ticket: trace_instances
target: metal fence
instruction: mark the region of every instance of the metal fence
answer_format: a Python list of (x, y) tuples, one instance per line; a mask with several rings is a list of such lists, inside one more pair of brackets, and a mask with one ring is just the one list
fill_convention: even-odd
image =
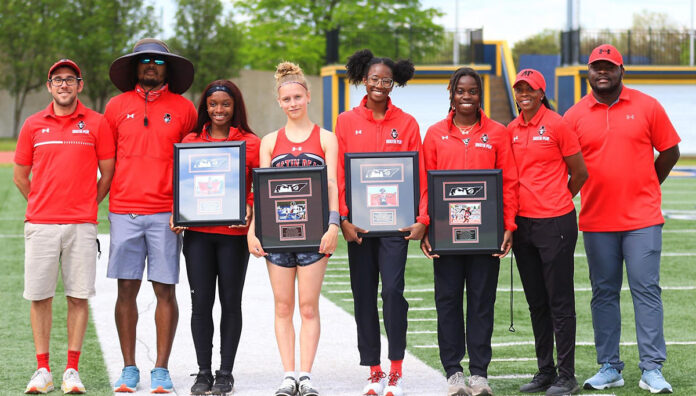
[(645, 29), (623, 30), (585, 30), (565, 31), (561, 33), (561, 46), (562, 64), (582, 64), (586, 63), (593, 48), (601, 44), (608, 43), (613, 45), (621, 52), (625, 64), (644, 65), (689, 65), (690, 36), (688, 31), (661, 30), (654, 30), (650, 28)]
[(411, 59), (414, 63), (423, 65), (444, 64), (454, 64), (456, 59), (458, 64), (471, 63), (476, 59), (477, 44), (481, 44), (483, 35), (482, 29), (472, 29), (448, 30), (436, 32), (432, 31), (421, 31), (411, 28), (384, 29), (379, 31), (351, 30), (342, 27), (340, 31), (340, 59), (344, 59), (358, 49), (369, 48), (378, 56), (386, 56), (394, 59), (401, 58)]

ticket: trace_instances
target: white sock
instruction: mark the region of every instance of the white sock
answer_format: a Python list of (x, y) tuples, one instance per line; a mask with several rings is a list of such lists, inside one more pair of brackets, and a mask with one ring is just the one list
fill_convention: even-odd
[(311, 373), (309, 372), (305, 372), (301, 371), (299, 374), (299, 378), (302, 379), (300, 378), (306, 377), (311, 380)]
[(285, 372), (284, 374), (284, 378), (287, 377), (296, 378), (295, 375), (296, 375), (294, 371), (290, 372)]

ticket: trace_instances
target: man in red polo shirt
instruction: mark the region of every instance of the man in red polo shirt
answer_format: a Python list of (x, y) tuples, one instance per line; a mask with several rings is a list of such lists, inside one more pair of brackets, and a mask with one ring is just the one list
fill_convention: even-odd
[[(667, 355), (663, 330), (663, 311), (659, 278), (663, 217), (661, 213), (661, 194), (660, 187), (679, 158), (679, 137), (664, 110), (657, 100), (636, 90), (622, 86), (624, 71), (622, 57), (618, 50), (611, 45), (605, 44), (594, 49), (589, 58), (588, 78), (592, 91), (565, 113), (564, 118), (577, 133), (590, 178), (581, 189), (581, 210), (578, 225), (583, 234), (593, 292), (591, 306), (598, 364), (603, 365), (598, 373), (584, 383), (584, 389), (603, 389), (625, 385), (621, 373), (624, 365), (619, 356), (621, 321), (619, 298), (622, 282), (624, 260), (634, 307), (637, 338), (642, 374), (639, 386), (654, 393), (671, 393), (672, 389), (660, 372)], [(654, 150), (660, 152), (655, 159)]]
[(136, 43), (132, 52), (115, 60), (110, 67), (110, 77), (115, 86), (123, 92), (110, 100), (106, 107), (105, 117), (112, 127), (117, 150), (116, 167), (109, 201), (110, 245), (107, 277), (118, 280), (118, 296), (115, 308), (116, 323), (124, 364), (121, 376), (114, 385), (115, 392), (135, 392), (141, 376), (135, 362), (136, 328), (138, 317), (137, 297), (147, 263), (147, 280), (151, 282), (156, 297), (155, 320), (157, 332), (157, 350), (150, 385), (152, 393), (167, 393), (173, 391), (173, 384), (167, 367), (178, 320), (178, 307), (174, 290), (179, 278), (180, 236), (171, 230), (169, 224), (173, 203), (172, 181), (173, 163), (173, 145), (194, 129), (197, 117), (193, 104), (181, 95), (189, 88), (193, 80), (193, 64), (188, 60), (170, 52), (166, 44), (160, 40), (145, 38)]
[[(49, 69), (46, 86), (53, 99), (46, 109), (28, 117), (20, 131), (15, 154), (14, 182), (27, 201), (25, 228), (25, 281), (24, 298), (31, 301), (30, 316), (38, 366), (24, 393), (46, 393), (54, 389), (49, 363), (49, 345), (52, 320), (52, 302), (60, 270), (68, 307), (67, 315), (68, 355), (66, 368), (63, 376), (62, 389), (65, 393), (86, 393), (77, 371), (80, 353), (88, 319), (88, 298), (95, 294), (96, 257), (98, 248), (97, 237), (97, 206), (108, 192), (114, 169), (114, 144), (110, 128), (102, 115), (85, 107), (77, 98), (84, 85), (78, 65), (71, 60), (61, 59)], [(97, 181), (97, 167), (102, 174)]]

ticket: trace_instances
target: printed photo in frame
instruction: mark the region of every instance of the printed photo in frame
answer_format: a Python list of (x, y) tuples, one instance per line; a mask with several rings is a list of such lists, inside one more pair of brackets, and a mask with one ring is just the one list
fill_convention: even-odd
[(266, 252), (318, 251), (322, 236), (328, 228), (328, 192), (326, 166), (306, 167), (256, 168), (252, 170), (253, 179), (255, 222), (255, 232)]
[(355, 225), (370, 232), (360, 235), (364, 237), (397, 236), (405, 235), (397, 229), (411, 226), (416, 220), (420, 196), (419, 181), (419, 165), (417, 152), (369, 152), (365, 153), (345, 153), (344, 160), (346, 192), (346, 203), (349, 209), (349, 221)]
[(433, 253), (440, 254), (489, 254), (498, 253), (503, 237), (502, 171), (498, 168), (488, 170), (432, 170), (427, 172), (428, 184), (428, 208), (430, 217), (429, 238)]
[(173, 221), (176, 226), (207, 226), (244, 224), (246, 215), (246, 180), (245, 176), (246, 158), (246, 143), (242, 141), (229, 141), (209, 143), (174, 143), (173, 198)]

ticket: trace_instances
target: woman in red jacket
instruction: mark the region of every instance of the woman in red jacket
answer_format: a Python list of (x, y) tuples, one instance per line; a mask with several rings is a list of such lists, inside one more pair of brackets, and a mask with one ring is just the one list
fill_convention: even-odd
[[(339, 200), (342, 232), (348, 244), (349, 264), (361, 365), (370, 366), (370, 377), (362, 393), (367, 395), (401, 396), (402, 362), (405, 354), (408, 304), (404, 296), (404, 275), (409, 239), (417, 240), (421, 238), (427, 224), (425, 195), (427, 186), (421, 154), (419, 160), (421, 202), (419, 215), (416, 223), (401, 230), (409, 234), (405, 237), (359, 237), (358, 233), (366, 232), (347, 221), (348, 209), (345, 198), (344, 152), (382, 152), (421, 151), (421, 142), (418, 124), (413, 117), (392, 104), (389, 95), (394, 85), (404, 86), (414, 73), (414, 65), (409, 61), (395, 62), (388, 58), (377, 58), (368, 50), (361, 50), (351, 56), (346, 66), (348, 79), (352, 84), (365, 84), (366, 94), (359, 106), (339, 115), (336, 126), (339, 150), (338, 158)], [(385, 375), (380, 366), (380, 328), (377, 304), (378, 285), (380, 276), (382, 283), (383, 317), (389, 345), (389, 357), (391, 365), (386, 388), (384, 382)]]
[[(319, 396), (312, 383), (310, 374), (316, 353), (320, 335), (319, 296), (329, 256), (334, 253), (337, 244), (339, 216), (338, 211), (338, 196), (336, 180), (337, 145), (335, 136), (330, 132), (321, 128), (310, 120), (308, 113), (308, 105), (311, 99), (308, 83), (300, 67), (294, 63), (284, 62), (277, 66), (275, 77), (278, 102), (288, 118), (284, 127), (265, 136), (262, 140), (260, 150), (260, 167), (326, 166), (328, 186), (329, 227), (323, 236), (318, 251), (279, 253), (266, 253), (254, 233), (253, 222), (248, 236), (249, 250), (255, 257), (265, 257), (275, 301), (275, 332), (282, 363), (285, 371), (284, 378), (276, 392), (275, 396)], [(300, 373), (295, 375), (295, 330), (293, 322), (295, 307), (295, 282), (296, 278), (299, 309), (302, 321), (300, 332)]]
[[(246, 182), (247, 204), (246, 225), (228, 226), (190, 227), (185, 230), (183, 240), (183, 250), (191, 293), (192, 306), (191, 327), (199, 370), (190, 394), (231, 393), (234, 383), (232, 371), (242, 328), (242, 318), (241, 301), (249, 255), (246, 236), (253, 206), (253, 195), (251, 191), (251, 169), (260, 166), (258, 153), (260, 140), (249, 128), (243, 97), (238, 87), (229, 80), (215, 80), (206, 87), (199, 103), (196, 131), (184, 137), (183, 143), (246, 141)], [(214, 384), (211, 369), (212, 341), (214, 330), (212, 311), (216, 295), (216, 281), (219, 286), (219, 295), (221, 306), (220, 333), (221, 363), (220, 368), (215, 374)]]
[[(487, 370), (492, 355), (491, 344), (494, 316), (494, 308), (500, 261), (510, 250), (512, 243), (512, 233), (516, 229), (515, 216), (517, 212), (518, 186), (517, 171), (511, 149), (509, 136), (504, 126), (486, 117), (481, 107), (482, 84), (480, 76), (473, 69), (464, 67), (454, 71), (448, 86), (450, 94), (450, 111), (447, 117), (429, 128), (423, 143), (426, 170), (502, 169), (503, 185), (504, 236), (500, 254), (452, 255), (432, 255), (427, 233), (421, 243), (421, 248), (426, 256), (434, 259), (435, 300), (438, 317), (438, 340), (441, 360), (447, 376), (450, 395), (491, 395), (492, 391), (487, 380)], [(469, 370), (471, 375), (466, 382), (461, 363), (467, 349), (469, 353)], [(464, 290), (466, 290), (466, 332), (463, 314)]]
[[(575, 379), (574, 358), (576, 326), (574, 292), (574, 252), (578, 234), (576, 213), (572, 199), (579, 191), (588, 176), (577, 135), (562, 121), (562, 117), (551, 110), (545, 95), (546, 84), (543, 75), (536, 70), (527, 69), (519, 72), (513, 87), (520, 115), (508, 125), (515, 160), (520, 174), (519, 210), (516, 222), (518, 227), (513, 236), (515, 257), (529, 308), (535, 340), (538, 371), (531, 382), (520, 387), (520, 391), (527, 393), (546, 391), (546, 395), (562, 395), (576, 393), (580, 389)], [(554, 362), (554, 336), (557, 350), (558, 374)]]

